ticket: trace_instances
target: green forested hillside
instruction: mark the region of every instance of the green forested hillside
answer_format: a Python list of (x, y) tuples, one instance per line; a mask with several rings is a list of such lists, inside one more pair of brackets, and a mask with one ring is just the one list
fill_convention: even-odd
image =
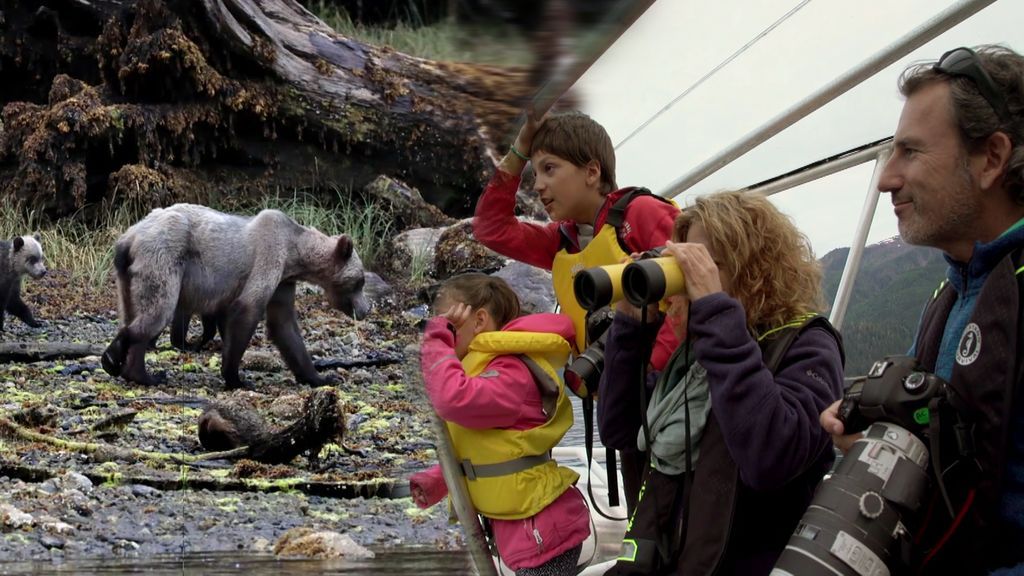
[[(906, 352), (910, 346), (921, 312), (927, 299), (945, 276), (946, 263), (938, 250), (905, 245), (898, 237), (866, 248), (842, 330), (847, 357), (846, 376), (864, 374), (873, 361), (886, 355)], [(823, 288), (828, 304), (834, 299), (849, 249), (842, 248), (831, 251), (821, 259), (823, 270)]]

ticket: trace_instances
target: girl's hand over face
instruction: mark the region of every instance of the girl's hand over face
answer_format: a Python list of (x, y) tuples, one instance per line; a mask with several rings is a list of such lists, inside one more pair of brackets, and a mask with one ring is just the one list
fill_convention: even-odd
[(465, 323), (469, 320), (472, 315), (472, 308), (468, 305), (464, 303), (454, 303), (443, 315), (452, 325), (456, 331), (460, 330)]

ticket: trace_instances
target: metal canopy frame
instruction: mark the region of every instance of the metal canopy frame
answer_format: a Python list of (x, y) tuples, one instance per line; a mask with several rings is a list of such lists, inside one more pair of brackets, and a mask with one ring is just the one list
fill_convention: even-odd
[[(997, 0), (963, 0), (951, 6), (819, 90), (778, 115), (674, 181), (659, 193), (664, 197), (675, 198), (738, 158), (926, 43), (990, 5)], [(866, 162), (875, 161), (875, 166), (851, 248), (830, 313), (830, 320), (837, 330), (841, 330), (866, 240), (877, 206), (879, 194), (877, 187), (881, 172), (891, 153), (891, 138), (867, 147), (821, 162), (815, 163), (805, 169), (744, 189), (768, 194), (774, 194)]]

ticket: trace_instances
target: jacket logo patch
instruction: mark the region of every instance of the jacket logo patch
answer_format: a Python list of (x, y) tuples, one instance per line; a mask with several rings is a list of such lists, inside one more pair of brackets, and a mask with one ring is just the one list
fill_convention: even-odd
[(956, 360), (959, 365), (966, 366), (972, 364), (977, 358), (980, 352), (982, 342), (980, 330), (977, 324), (972, 322), (965, 328), (957, 349)]

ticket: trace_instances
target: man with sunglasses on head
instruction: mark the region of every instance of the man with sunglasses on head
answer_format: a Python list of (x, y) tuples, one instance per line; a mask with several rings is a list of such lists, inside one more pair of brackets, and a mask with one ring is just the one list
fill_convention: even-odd
[[(878, 189), (890, 193), (902, 238), (910, 244), (941, 248), (949, 264), (948, 276), (926, 305), (910, 355), (947, 382), (957, 405), (957, 418), (944, 419), (941, 435), (942, 479), (950, 500), (947, 505), (937, 489), (915, 537), (915, 568), (923, 574), (1024, 574), (1024, 57), (1002, 46), (951, 49), (936, 63), (916, 65), (903, 72), (898, 85), (906, 100), (893, 141), (893, 153), (882, 173)], [(832, 433), (837, 446), (845, 451), (859, 435), (845, 435), (835, 403), (821, 415), (822, 426)], [(963, 421), (959, 426), (948, 426), (956, 419)]]

